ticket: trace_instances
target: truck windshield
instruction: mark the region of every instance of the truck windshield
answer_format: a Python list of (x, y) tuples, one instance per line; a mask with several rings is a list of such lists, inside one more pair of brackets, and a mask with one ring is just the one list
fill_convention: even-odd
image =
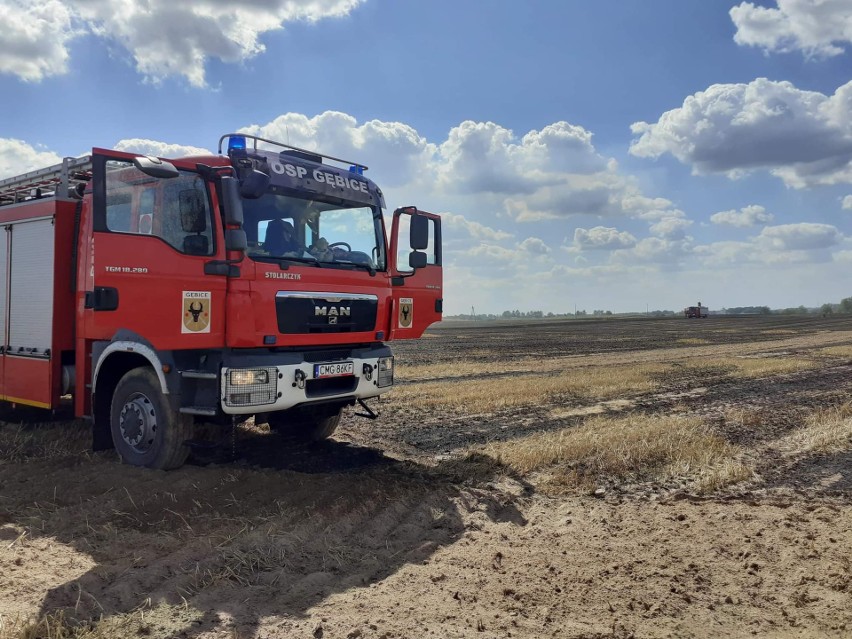
[(384, 237), (379, 210), (360, 203), (331, 202), (293, 197), (277, 193), (267, 193), (258, 199), (243, 200), (244, 226), (248, 240), (247, 255), (257, 261), (294, 261), (320, 265), (333, 265), (345, 268), (362, 268), (370, 270), (385, 270)]

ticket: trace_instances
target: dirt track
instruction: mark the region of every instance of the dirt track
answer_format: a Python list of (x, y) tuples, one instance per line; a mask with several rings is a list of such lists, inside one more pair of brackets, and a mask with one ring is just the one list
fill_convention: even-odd
[[(259, 428), (243, 428), (236, 438), (236, 459), (201, 457), (177, 472), (159, 473), (119, 465), (112, 454), (89, 453), (85, 424), (62, 420), (17, 426), (34, 414), (5, 410), (0, 428), (0, 621), (9, 633), (14, 620), (63, 611), (68, 620), (105, 620), (94, 626), (103, 636), (204, 637), (634, 637), (848, 636), (852, 629), (852, 442), (838, 454), (799, 454), (785, 443), (813, 410), (847, 403), (852, 382), (850, 357), (823, 354), (825, 346), (852, 346), (852, 320), (845, 318), (740, 317), (699, 320), (624, 320), (498, 324), (445, 324), (420, 341), (395, 345), (402, 389), (419, 382), (405, 376), (406, 367), (445, 362), (481, 363), (476, 377), (503, 376), (497, 364), (522, 357), (563, 358), (572, 367), (645, 361), (694, 361), (705, 357), (767, 355), (814, 359), (815, 369), (741, 380), (714, 369), (662, 377), (654, 390), (595, 407), (567, 398), (550, 404), (467, 414), (451, 411), (419, 412), (392, 397), (380, 403), (381, 419), (373, 422), (349, 416), (333, 441), (296, 448)], [(609, 483), (602, 498), (579, 492), (557, 495), (541, 491), (536, 476), (521, 476), (478, 454), (482, 444), (581, 424), (590, 411), (692, 414), (744, 449), (757, 468), (753, 479), (709, 495), (697, 495), (680, 483)], [(463, 378), (438, 372), (427, 379), (452, 385)], [(748, 417), (740, 423), (727, 417), (734, 408)], [(535, 365), (514, 375), (535, 374)]]

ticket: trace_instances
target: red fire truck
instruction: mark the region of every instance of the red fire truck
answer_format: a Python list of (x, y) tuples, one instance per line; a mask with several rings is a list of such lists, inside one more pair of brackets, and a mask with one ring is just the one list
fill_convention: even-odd
[(169, 160), (95, 148), (88, 157), (66, 158), (61, 164), (0, 181), (0, 400), (52, 409), (71, 394), (76, 415), (92, 419), (94, 449), (116, 448), (126, 463), (160, 469), (178, 468), (185, 461), (197, 422), (231, 423), (251, 415), (295, 437), (322, 439), (334, 432), (344, 408), (386, 392), (393, 386), (394, 357), (386, 341), (419, 337), (442, 314), (441, 218), (409, 206), (395, 210), (387, 243), (381, 190), (365, 175), (363, 165), (253, 136), (230, 134), (220, 137), (218, 154)]

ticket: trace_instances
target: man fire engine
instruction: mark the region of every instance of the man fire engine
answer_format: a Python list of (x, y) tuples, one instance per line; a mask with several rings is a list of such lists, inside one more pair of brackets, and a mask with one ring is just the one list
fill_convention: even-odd
[(219, 154), (168, 160), (96, 148), (88, 157), (66, 158), (62, 164), (0, 181), (0, 400), (53, 409), (70, 393), (76, 415), (92, 418), (96, 450), (114, 446), (127, 463), (161, 469), (177, 468), (186, 460), (196, 421), (226, 422), (251, 415), (295, 437), (323, 439), (338, 426), (343, 408), (379, 395), (392, 387), (394, 361), (388, 340), (417, 338), (442, 314), (441, 226), (439, 217), (408, 206), (394, 211), (388, 247), (383, 216), (384, 200), (381, 190), (364, 175), (365, 166), (253, 136), (228, 134), (219, 139)]

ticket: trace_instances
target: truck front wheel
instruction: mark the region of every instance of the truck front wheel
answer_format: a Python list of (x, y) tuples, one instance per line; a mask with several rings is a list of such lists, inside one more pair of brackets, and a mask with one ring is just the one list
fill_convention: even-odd
[(191, 415), (184, 415), (172, 410), (162, 392), (156, 374), (150, 368), (137, 368), (126, 373), (119, 382), (112, 398), (110, 416), (112, 438), (116, 449), (124, 461), (132, 465), (165, 470), (179, 467), (185, 462), (190, 449), (183, 443), (192, 437), (193, 419)]
[(327, 439), (334, 433), (340, 422), (342, 415), (342, 407), (331, 408), (315, 407), (316, 408), (292, 409), (266, 414), (270, 429), (277, 433), (286, 437), (302, 441), (319, 441)]

